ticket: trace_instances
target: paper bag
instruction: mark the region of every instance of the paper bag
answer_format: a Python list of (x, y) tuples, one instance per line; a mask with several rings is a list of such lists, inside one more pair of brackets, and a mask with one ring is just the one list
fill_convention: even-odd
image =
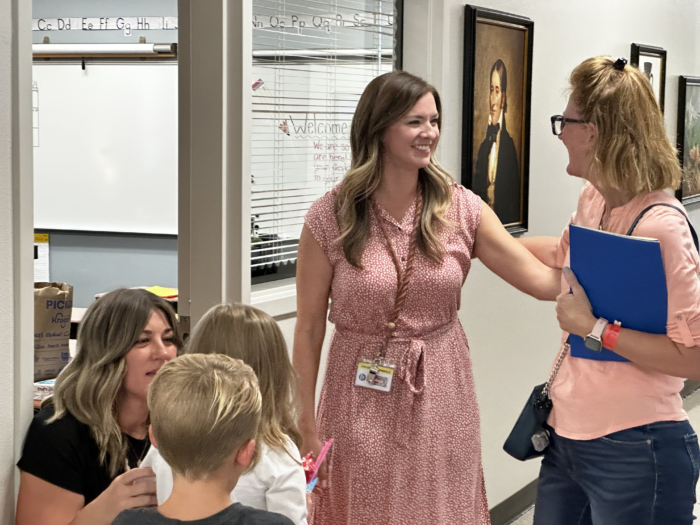
[(34, 348), (34, 381), (55, 378), (61, 370), (69, 361), (69, 345), (73, 292), (73, 287), (64, 283), (48, 283), (37, 282), (35, 286), (34, 294), (35, 299)]

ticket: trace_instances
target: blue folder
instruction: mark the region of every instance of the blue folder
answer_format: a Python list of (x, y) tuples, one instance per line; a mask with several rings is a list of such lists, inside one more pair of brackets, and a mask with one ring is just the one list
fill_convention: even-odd
[[(611, 322), (619, 320), (623, 327), (655, 334), (666, 334), (668, 301), (666, 281), (661, 254), (659, 240), (615, 234), (574, 225), (569, 225), (570, 245), (570, 266), (589, 297), (595, 316), (604, 318)], [(583, 338), (572, 334), (570, 338), (571, 356), (603, 361), (628, 361), (627, 359), (605, 348), (599, 353), (586, 348)]]

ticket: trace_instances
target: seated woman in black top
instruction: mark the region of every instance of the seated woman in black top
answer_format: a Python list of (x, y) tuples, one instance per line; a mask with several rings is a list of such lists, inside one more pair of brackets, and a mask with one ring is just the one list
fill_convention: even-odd
[(15, 525), (109, 525), (122, 509), (156, 505), (156, 488), (152, 470), (138, 468), (150, 445), (147, 433), (148, 422), (147, 389), (155, 374), (164, 363), (175, 357), (181, 344), (174, 312), (165, 301), (145, 290), (120, 289), (106, 294), (89, 308), (81, 324), (76, 358), (61, 372), (56, 382), (54, 396), (46, 400), (30, 426), (18, 466), (22, 472)]

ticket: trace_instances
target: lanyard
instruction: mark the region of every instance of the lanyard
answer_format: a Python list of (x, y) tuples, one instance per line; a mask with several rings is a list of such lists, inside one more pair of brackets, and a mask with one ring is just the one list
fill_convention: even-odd
[(372, 200), (375, 214), (379, 223), (380, 228), (386, 242), (397, 272), (397, 279), (398, 283), (395, 303), (389, 319), (385, 326), (385, 333), (379, 357), (382, 362), (386, 355), (388, 339), (395, 330), (400, 315), (405, 303), (407, 292), (408, 284), (412, 275), (417, 241), (418, 232), (420, 227), (420, 221), (423, 205), (422, 192), (419, 186), (411, 236), (409, 243), (409, 247), (405, 270), (402, 271), (400, 263), (393, 246), (387, 233), (383, 218), (382, 218), (375, 200)]

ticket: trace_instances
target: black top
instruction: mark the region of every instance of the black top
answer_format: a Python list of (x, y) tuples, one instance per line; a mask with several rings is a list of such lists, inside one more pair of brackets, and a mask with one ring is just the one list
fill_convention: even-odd
[(112, 525), (173, 525), (177, 524), (204, 525), (293, 525), (292, 521), (283, 515), (242, 505), (237, 502), (222, 511), (203, 519), (182, 521), (165, 517), (159, 513), (156, 508), (141, 508), (122, 511), (113, 522)]
[[(84, 496), (86, 505), (99, 496), (110, 484), (112, 479), (109, 475), (108, 467), (99, 464), (99, 448), (91, 434), (88, 426), (80, 422), (69, 413), (62, 418), (50, 424), (45, 423), (54, 415), (54, 407), (51, 405), (44, 408), (34, 417), (26, 436), (22, 456), (17, 465), (21, 470), (59, 487)], [(145, 457), (145, 448), (149, 446), (148, 438), (140, 440), (127, 436), (129, 442), (127, 458), (131, 468), (136, 467), (137, 459)]]

